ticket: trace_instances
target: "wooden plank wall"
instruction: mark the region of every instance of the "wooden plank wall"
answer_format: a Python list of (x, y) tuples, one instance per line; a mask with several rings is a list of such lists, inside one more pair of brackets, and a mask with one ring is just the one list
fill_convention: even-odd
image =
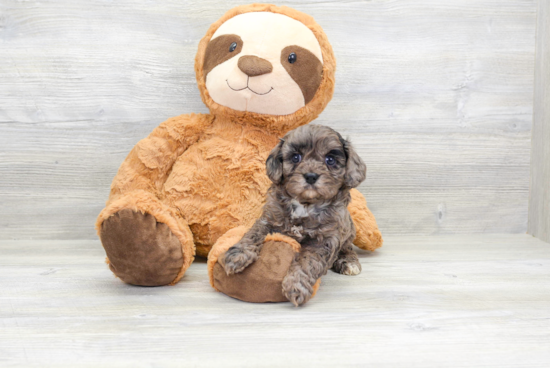
[(531, 174), (529, 209), (529, 219), (528, 232), (545, 241), (550, 243), (550, 104), (550, 3), (545, 0), (539, 0), (538, 9), (536, 50), (535, 81), (534, 115), (532, 133)]
[[(310, 13), (323, 26), (334, 47), (338, 62), (337, 85), (333, 101), (318, 120), (350, 136), (368, 165), (368, 179), (362, 188), (385, 234), (483, 233), (488, 232), (517, 233), (527, 230), (531, 130), (533, 101), (536, 0), (386, 0), (368, 1), (310, 0), (277, 2)], [(203, 0), (192, 1), (170, 0), (159, 2), (144, 0), (52, 0), (32, 1), (0, 0), (0, 239), (29, 238), (94, 238), (93, 224), (108, 195), (109, 184), (130, 148), (167, 117), (192, 112), (207, 112), (200, 99), (194, 80), (193, 62), (198, 42), (212, 22), (240, 1)]]

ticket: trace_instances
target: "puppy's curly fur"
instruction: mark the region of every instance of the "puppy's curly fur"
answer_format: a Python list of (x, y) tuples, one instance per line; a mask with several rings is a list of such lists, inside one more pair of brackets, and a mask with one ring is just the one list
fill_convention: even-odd
[(312, 294), (315, 282), (331, 268), (336, 272), (347, 275), (358, 275), (362, 270), (356, 254), (352, 248), (352, 243), (356, 235), (355, 228), (347, 208), (351, 200), (350, 189), (359, 185), (366, 178), (366, 166), (351, 146), (339, 133), (328, 127), (309, 124), (289, 132), (271, 152), (266, 163), (267, 173), (273, 184), (269, 190), (266, 203), (261, 216), (239, 242), (228, 250), (222, 260), (225, 270), (227, 274), (239, 273), (256, 260), (266, 235), (270, 233), (278, 232), (296, 239), (301, 245), (301, 251), (296, 255), (286, 276), (283, 281), (283, 293), (296, 307), (308, 301)]

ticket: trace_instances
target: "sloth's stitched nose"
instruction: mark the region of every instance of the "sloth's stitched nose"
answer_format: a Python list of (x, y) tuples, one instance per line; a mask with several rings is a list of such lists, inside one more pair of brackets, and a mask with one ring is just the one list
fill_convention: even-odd
[(307, 173), (303, 175), (305, 179), (308, 184), (314, 184), (317, 180), (319, 177), (319, 175), (314, 173)]
[(267, 60), (251, 55), (247, 55), (239, 58), (238, 62), (238, 66), (241, 71), (250, 77), (258, 76), (272, 72), (273, 67), (271, 63)]

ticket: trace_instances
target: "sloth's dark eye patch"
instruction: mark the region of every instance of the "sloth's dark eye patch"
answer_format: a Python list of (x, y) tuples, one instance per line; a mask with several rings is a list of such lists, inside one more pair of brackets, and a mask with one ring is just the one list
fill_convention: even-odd
[(238, 35), (232, 34), (225, 34), (217, 37), (211, 40), (207, 46), (205, 51), (203, 68), (204, 70), (204, 74), (205, 80), (209, 72), (218, 65), (236, 56), (241, 52), (243, 45), (243, 41)]
[[(304, 97), (305, 104), (309, 103), (313, 98), (321, 83), (323, 74), (323, 66), (321, 61), (310, 51), (302, 47), (296, 45), (292, 45), (284, 48), (281, 52), (281, 56), (280, 61), (283, 66), (292, 79), (297, 83), (301, 90)], [(299, 53), (300, 58), (296, 57)]]
[(297, 61), (297, 55), (293, 52), (289, 54), (288, 58), (288, 62), (292, 64)]

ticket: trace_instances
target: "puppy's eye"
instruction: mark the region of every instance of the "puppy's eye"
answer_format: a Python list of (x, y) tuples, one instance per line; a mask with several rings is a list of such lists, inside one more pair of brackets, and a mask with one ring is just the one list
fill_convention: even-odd
[(299, 154), (294, 154), (291, 158), (291, 160), (293, 163), (297, 163), (301, 162), (302, 158), (303, 157)]
[(230, 45), (229, 50), (229, 52), (233, 52), (237, 47), (237, 43), (235, 42), (234, 42)]
[(292, 63), (296, 62), (297, 58), (297, 55), (293, 52), (289, 54), (288, 58), (288, 62), (292, 64)]
[(334, 157), (330, 155), (328, 156), (326, 156), (325, 161), (328, 166), (332, 166), (336, 164), (336, 161)]

